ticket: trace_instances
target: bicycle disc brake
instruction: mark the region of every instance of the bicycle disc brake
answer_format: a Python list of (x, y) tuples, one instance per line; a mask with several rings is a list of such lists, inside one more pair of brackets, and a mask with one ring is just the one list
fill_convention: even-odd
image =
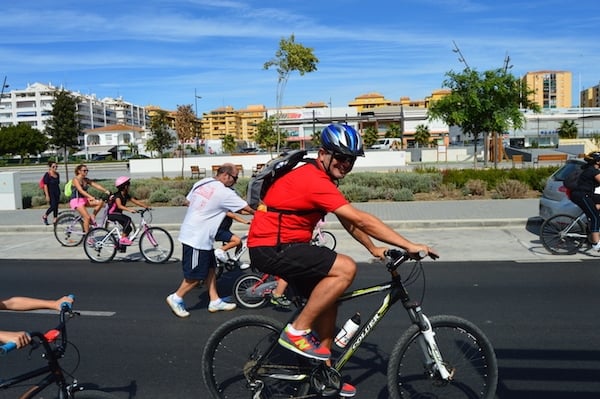
[(311, 385), (320, 395), (325, 397), (336, 396), (338, 395), (341, 389), (342, 381), (340, 373), (335, 369), (323, 365), (313, 370), (310, 379)]

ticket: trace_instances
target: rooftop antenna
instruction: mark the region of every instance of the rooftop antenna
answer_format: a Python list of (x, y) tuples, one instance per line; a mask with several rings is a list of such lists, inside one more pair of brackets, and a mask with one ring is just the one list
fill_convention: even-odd
[(453, 39), (454, 48), (452, 51), (458, 54), (458, 60), (465, 65), (466, 69), (466, 70), (470, 70), (470, 68), (467, 62), (459, 48), (455, 41)]

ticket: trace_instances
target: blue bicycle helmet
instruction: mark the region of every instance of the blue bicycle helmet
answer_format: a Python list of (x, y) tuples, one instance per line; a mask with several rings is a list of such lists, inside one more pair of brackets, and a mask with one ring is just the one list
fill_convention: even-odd
[(330, 124), (321, 132), (321, 144), (323, 148), (334, 153), (356, 156), (364, 156), (364, 150), (361, 135), (352, 127), (345, 124)]

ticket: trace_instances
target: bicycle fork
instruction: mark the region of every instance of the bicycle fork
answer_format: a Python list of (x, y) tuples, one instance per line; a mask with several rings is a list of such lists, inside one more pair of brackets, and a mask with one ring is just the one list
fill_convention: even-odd
[(452, 381), (455, 369), (453, 368), (449, 371), (444, 362), (440, 351), (435, 339), (435, 335), (430, 322), (426, 315), (422, 313), (421, 307), (417, 305), (416, 307), (409, 309), (409, 314), (412, 321), (416, 324), (420, 331), (420, 335), (417, 339), (418, 343), (422, 350), (427, 368), (430, 372), (431, 377), (435, 377), (435, 370), (439, 375), (440, 379), (444, 381)]

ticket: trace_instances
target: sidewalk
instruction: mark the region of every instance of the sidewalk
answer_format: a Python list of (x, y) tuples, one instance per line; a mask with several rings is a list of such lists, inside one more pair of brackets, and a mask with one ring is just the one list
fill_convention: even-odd
[[(539, 224), (537, 199), (517, 200), (474, 200), (418, 202), (380, 202), (354, 204), (359, 208), (376, 215), (411, 241), (426, 243), (439, 251), (442, 261), (507, 260), (519, 262), (544, 261), (578, 261), (598, 256), (597, 254), (583, 253), (570, 256), (551, 256), (540, 243), (537, 231)], [(69, 248), (60, 246), (54, 236), (52, 226), (44, 226), (41, 219), (42, 209), (33, 209), (12, 211), (0, 211), (0, 259), (87, 259), (82, 246)], [(178, 266), (181, 255), (181, 245), (177, 239), (179, 227), (186, 211), (186, 207), (160, 207), (153, 210), (153, 225), (163, 227), (171, 233), (175, 246), (172, 262)], [(333, 216), (329, 216), (324, 229), (332, 231), (337, 240), (336, 251), (349, 255), (359, 262), (369, 262), (373, 260), (369, 253), (349, 236)], [(114, 261), (125, 260), (129, 261), (141, 259), (136, 242), (125, 254), (118, 254)], [(248, 229), (245, 225), (234, 223), (232, 231), (243, 235)]]

